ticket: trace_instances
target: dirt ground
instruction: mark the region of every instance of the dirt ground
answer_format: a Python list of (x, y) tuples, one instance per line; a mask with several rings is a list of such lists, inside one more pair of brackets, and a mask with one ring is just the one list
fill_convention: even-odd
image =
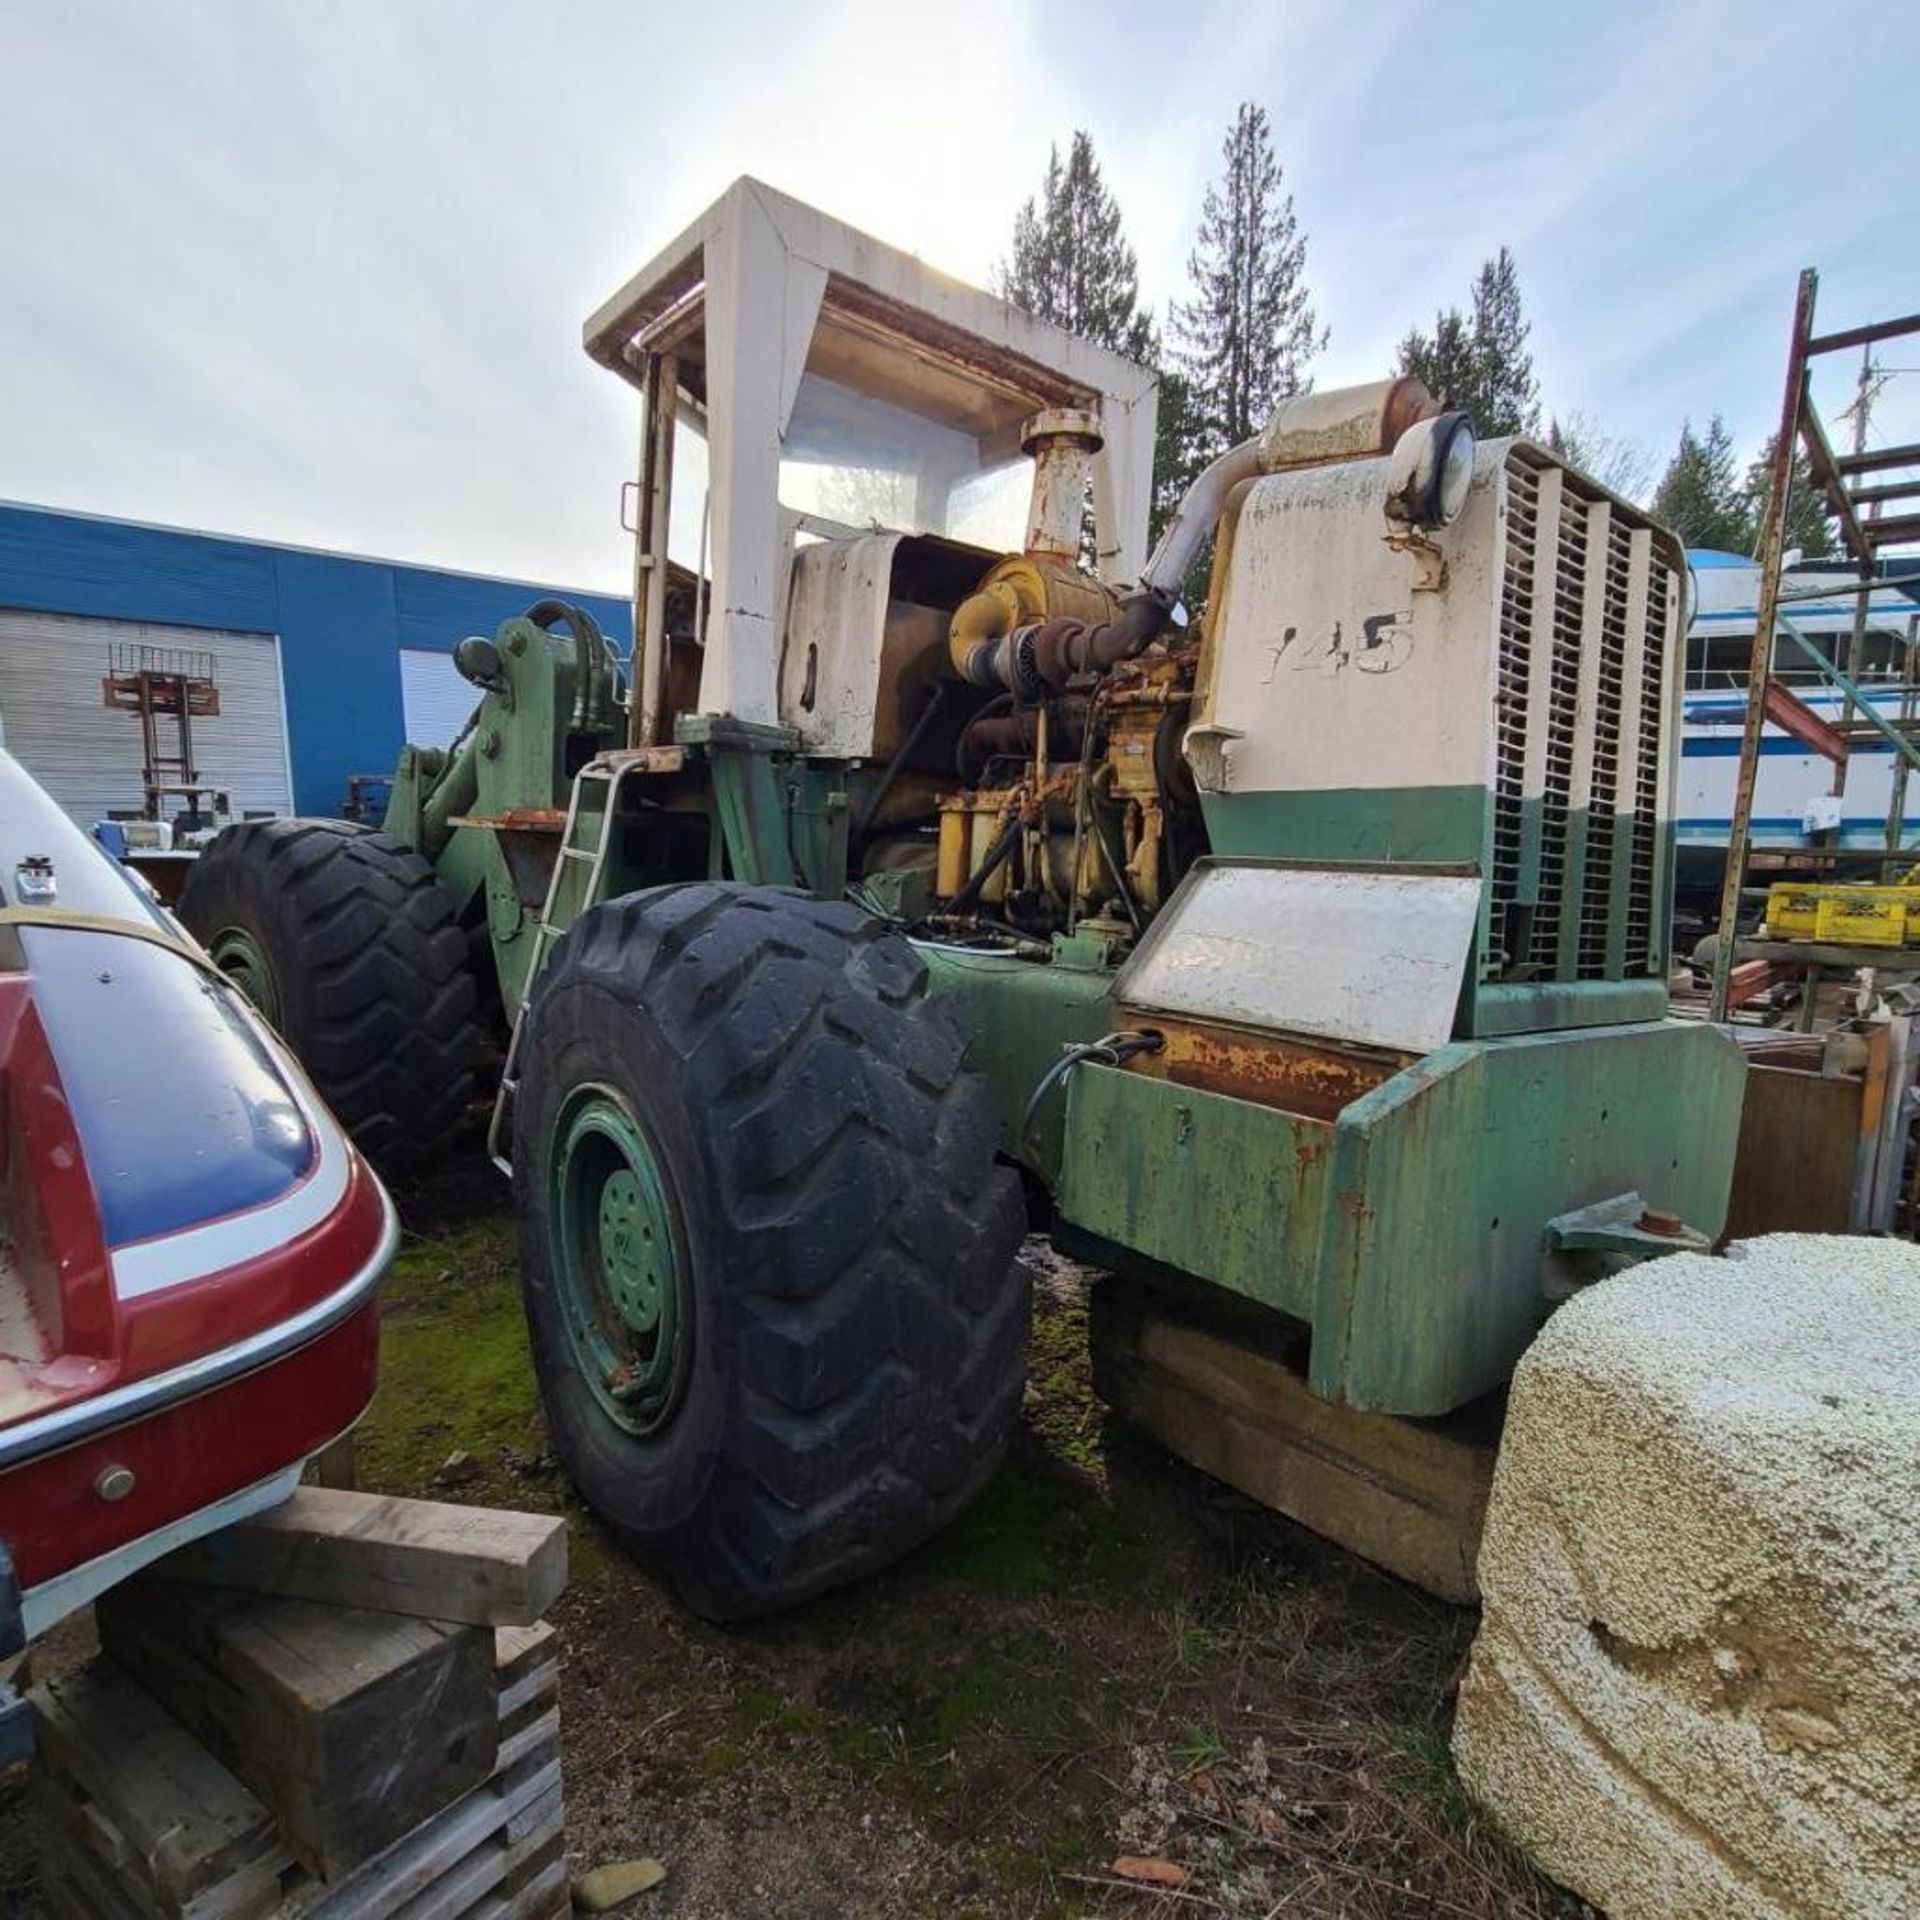
[[(412, 1197), (410, 1233), (385, 1294), (381, 1393), (356, 1439), (359, 1483), (372, 1489), (561, 1512), (569, 1520), (572, 1585), (553, 1616), (564, 1637), (563, 1720), (570, 1862), (575, 1870), (643, 1853), (662, 1860), (669, 1878), (623, 1911), (643, 1920), (905, 1920), (909, 1916), (1253, 1916), (1575, 1916), (1587, 1910), (1534, 1875), (1466, 1803), (1447, 1760), (1447, 1714), (1474, 1619), (1383, 1576), (1127, 1434), (1092, 1397), (1085, 1354), (1086, 1276), (1035, 1241), (1036, 1323), (1026, 1417), (1009, 1458), (976, 1507), (954, 1528), (877, 1579), (764, 1625), (718, 1629), (691, 1618), (607, 1541), (571, 1496), (545, 1445), (518, 1305), (513, 1228), (500, 1191), (465, 1174)], [(0, 1780), (0, 1915), (37, 1916), (24, 1782)], [(1175, 1864), (1189, 1877), (1176, 1889), (1134, 1884), (1112, 1870), (1126, 1854)]]

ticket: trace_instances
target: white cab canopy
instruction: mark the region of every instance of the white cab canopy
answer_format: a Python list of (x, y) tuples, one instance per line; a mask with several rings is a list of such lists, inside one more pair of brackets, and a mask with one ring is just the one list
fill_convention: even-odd
[[(1102, 443), (1091, 465), (1100, 572), (1113, 581), (1133, 578), (1143, 564), (1157, 401), (1156, 376), (744, 176), (594, 314), (584, 329), (587, 352), (646, 393), (671, 377), (681, 418), (695, 422), (707, 441), (709, 609), (699, 707), (752, 723), (776, 723), (780, 620), (796, 516), (814, 530), (929, 532), (995, 549), (1021, 545), (1029, 491), (1021, 428), (1036, 413), (1067, 408), (1097, 416)], [(652, 460), (643, 453), (636, 633), (643, 651), (655, 648), (659, 613), (648, 609), (647, 551), (662, 548), (672, 459), (656, 439)]]

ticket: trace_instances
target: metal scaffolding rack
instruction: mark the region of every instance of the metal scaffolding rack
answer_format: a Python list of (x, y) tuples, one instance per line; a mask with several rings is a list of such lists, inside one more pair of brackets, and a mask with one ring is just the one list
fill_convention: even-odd
[[(1818, 357), (1920, 334), (1920, 313), (1816, 335), (1814, 328), (1818, 272), (1808, 268), (1800, 273), (1778, 434), (1773, 442), (1770, 486), (1759, 548), (1760, 579), (1733, 813), (1721, 896), (1709, 1018), (1719, 1022), (1728, 1015), (1740, 906), (1748, 866), (1761, 740), (1768, 720), (1835, 763), (1837, 793), (1843, 792), (1847, 758), (1855, 741), (1884, 737), (1896, 758), (1883, 863), (1920, 859), (1920, 848), (1899, 845), (1908, 772), (1920, 764), (1920, 726), (1911, 634), (1899, 720), (1888, 720), (1850, 674), (1864, 636), (1870, 594), (1885, 582), (1883, 549), (1920, 540), (1920, 443), (1867, 449), (1861, 411), (1851, 452), (1836, 455), (1811, 393), (1811, 367)], [(1786, 525), (1796, 452), (1804, 448), (1810, 480), (1819, 488), (1859, 574), (1851, 589), (1855, 607), (1851, 639), (1838, 660), (1830, 660), (1791, 618), (1792, 596), (1781, 591)], [(1773, 654), (1782, 636), (1843, 695), (1841, 725), (1834, 726), (1772, 677)]]

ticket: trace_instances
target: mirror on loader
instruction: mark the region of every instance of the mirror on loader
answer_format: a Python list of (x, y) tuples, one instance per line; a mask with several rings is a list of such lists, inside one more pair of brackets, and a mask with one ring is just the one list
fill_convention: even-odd
[[(1401, 1505), (1376, 1415), (1446, 1417), (1487, 1404), (1567, 1288), (1658, 1246), (1663, 1221), (1711, 1238), (1724, 1222), (1743, 1071), (1725, 1034), (1665, 1019), (1684, 556), (1667, 531), (1530, 441), (1483, 441), (1409, 378), (1295, 398), (1200, 472), (1147, 551), (1155, 377), (748, 179), (740, 181), (588, 320), (585, 347), (642, 396), (631, 673), (582, 611), (547, 602), (458, 650), (477, 707), (453, 751), (403, 753), (387, 818), (299, 886), (354, 937), (385, 998), (373, 1019), (319, 942), (287, 934), (269, 861), (230, 878), (218, 914), (248, 914), (284, 1027), (323, 1088), (376, 1112), (394, 1164), (443, 1156), (489, 1023), (502, 1050), (489, 1143), (513, 1182), (532, 1352), (557, 1453), (604, 1519), (710, 1615), (761, 1613), (880, 1566), (953, 1516), (989, 1475), (1021, 1407), (1028, 1283), (1014, 1255), (1029, 1217), (1104, 1272), (1094, 1361), (1103, 1393), (1179, 1451), (1444, 1593), (1470, 1586), (1477, 1494)], [(1259, 1447), (1225, 1446), (1219, 1354), (1260, 1355)], [(1326, 1470), (1258, 1473), (1305, 1448)]]

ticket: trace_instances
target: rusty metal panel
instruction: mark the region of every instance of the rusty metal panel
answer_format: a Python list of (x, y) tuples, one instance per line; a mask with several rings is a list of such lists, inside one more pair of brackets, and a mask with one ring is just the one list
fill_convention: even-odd
[(1134, 1253), (1305, 1319), (1313, 1310), (1318, 1249), (1327, 1201), (1326, 1168), (1332, 1129), (1327, 1123), (1116, 1069), (1084, 1065), (1069, 1079), (1059, 1204), (1062, 1220)]
[(1338, 1404), (1406, 1415), (1444, 1414), (1501, 1384), (1550, 1309), (1543, 1236), (1556, 1216), (1629, 1193), (1711, 1236), (1724, 1224), (1744, 1066), (1727, 1035), (1701, 1023), (1609, 1027), (1451, 1044), (1362, 1093), (1328, 1122), (1151, 1075), (1140, 1067), (1078, 1066), (1068, 1078), (1059, 1207), (1065, 1240), (1093, 1239), (1092, 1256), (1121, 1269), (1133, 1255), (1163, 1281), (1172, 1269), (1310, 1322), (1313, 1389)]
[(1144, 1074), (1329, 1121), (1345, 1107), (1386, 1080), (1405, 1063), (1404, 1057), (1353, 1053), (1318, 1044), (1168, 1019), (1155, 1019), (1164, 1043), (1158, 1052), (1139, 1056), (1135, 1069)]

